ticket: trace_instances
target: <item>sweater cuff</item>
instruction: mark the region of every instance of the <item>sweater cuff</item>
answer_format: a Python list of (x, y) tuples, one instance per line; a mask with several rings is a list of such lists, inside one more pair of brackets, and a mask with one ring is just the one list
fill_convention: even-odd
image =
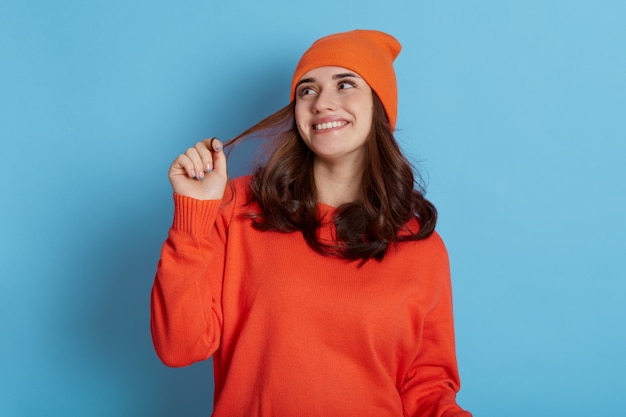
[(174, 217), (172, 226), (172, 230), (188, 233), (192, 235), (205, 235), (210, 232), (215, 222), (222, 200), (199, 200), (175, 193), (173, 194), (174, 202)]

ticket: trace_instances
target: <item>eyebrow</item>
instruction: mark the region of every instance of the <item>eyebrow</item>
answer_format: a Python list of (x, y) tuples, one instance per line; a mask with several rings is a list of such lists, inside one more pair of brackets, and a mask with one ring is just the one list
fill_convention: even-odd
[[(346, 78), (360, 78), (359, 76), (353, 73), (340, 73), (332, 76), (332, 79), (335, 80)], [(297, 83), (296, 87), (297, 87), (302, 84), (315, 82), (315, 78), (311, 77), (311, 78), (302, 79)]]

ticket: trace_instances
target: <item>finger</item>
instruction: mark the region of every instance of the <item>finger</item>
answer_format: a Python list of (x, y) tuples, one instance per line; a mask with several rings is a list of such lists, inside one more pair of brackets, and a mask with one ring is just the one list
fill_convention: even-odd
[(223, 143), (218, 139), (214, 137), (210, 139), (210, 147), (212, 151), (217, 152), (222, 151), (223, 149)]
[(223, 150), (223, 143), (214, 137), (211, 144), (213, 151), (213, 167), (214, 171), (222, 175), (227, 176), (227, 169), (226, 156)]
[(172, 164), (170, 168), (170, 175), (179, 175), (180, 173), (181, 170), (183, 174), (195, 179), (195, 172), (193, 163), (191, 159), (185, 154), (180, 154), (175, 160)]
[(210, 147), (210, 143), (211, 139), (206, 139), (198, 143), (193, 147), (196, 149), (201, 160), (202, 168), (203, 172), (209, 172), (213, 170), (213, 157), (212, 152)]
[(201, 142), (197, 143), (195, 147), (198, 151), (203, 161), (205, 172), (210, 172), (214, 170), (215, 156), (223, 150), (223, 144), (217, 138), (213, 137), (213, 138), (206, 139)]
[(191, 177), (193, 178), (204, 179), (204, 173), (203, 162), (201, 157), (198, 151), (195, 146), (186, 150), (185, 155), (189, 158), (191, 165)]

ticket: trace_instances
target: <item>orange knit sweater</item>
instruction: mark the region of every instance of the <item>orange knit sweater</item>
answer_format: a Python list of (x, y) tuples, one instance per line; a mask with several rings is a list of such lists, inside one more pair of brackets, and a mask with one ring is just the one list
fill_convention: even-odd
[[(427, 239), (391, 247), (382, 262), (371, 260), (364, 265), (319, 255), (308, 247), (300, 233), (261, 232), (254, 229), (245, 214), (259, 207), (246, 204), (249, 177), (233, 180), (233, 188), (222, 201), (200, 201), (174, 194), (174, 221), (162, 250), (151, 298), (151, 327), (155, 349), (162, 361), (169, 366), (184, 366), (213, 356), (215, 383), (214, 417), (295, 416), (421, 416), (472, 416), (456, 404), (455, 397), (459, 384), (454, 343), (450, 280), (447, 254), (442, 241), (436, 233)], [(326, 220), (332, 217), (333, 207), (321, 206), (320, 213)], [(332, 237), (332, 224), (321, 231)]]

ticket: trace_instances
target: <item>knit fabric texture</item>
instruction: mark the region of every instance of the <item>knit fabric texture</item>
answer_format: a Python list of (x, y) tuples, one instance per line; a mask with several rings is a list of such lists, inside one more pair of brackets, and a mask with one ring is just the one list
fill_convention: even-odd
[[(162, 361), (171, 366), (184, 366), (213, 357), (215, 388), (213, 417), (299, 416), (303, 417), (348, 416), (375, 417), (390, 416), (471, 417), (454, 401), (459, 385), (454, 343), (451, 290), (447, 252), (437, 232), (424, 240), (400, 243), (392, 248), (382, 261), (369, 261), (364, 265), (318, 254), (309, 247), (301, 233), (264, 232), (253, 228), (247, 212), (261, 210), (256, 204), (248, 204), (249, 177), (235, 180), (223, 200), (200, 201), (174, 194), (174, 221), (163, 248), (152, 292), (151, 326), (155, 349)], [(320, 235), (325, 239), (334, 238), (333, 207), (321, 205), (317, 208), (323, 225)]]

